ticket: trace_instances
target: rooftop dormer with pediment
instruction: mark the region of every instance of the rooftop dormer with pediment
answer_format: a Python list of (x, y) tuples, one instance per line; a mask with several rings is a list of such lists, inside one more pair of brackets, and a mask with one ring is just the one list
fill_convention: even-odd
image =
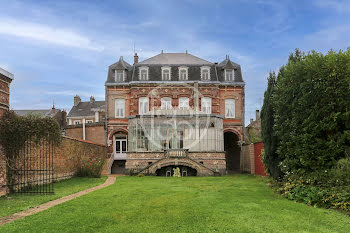
[(186, 52), (184, 53), (164, 53), (162, 52), (157, 55), (140, 62), (138, 62), (137, 54), (135, 54), (134, 64), (130, 65), (120, 57), (119, 61), (113, 64), (109, 68), (106, 86), (127, 85), (141, 83), (185, 82), (190, 83), (196, 82), (203, 83), (215, 83), (229, 85), (244, 85), (240, 65), (231, 61), (228, 56), (221, 63), (214, 62), (210, 62)]

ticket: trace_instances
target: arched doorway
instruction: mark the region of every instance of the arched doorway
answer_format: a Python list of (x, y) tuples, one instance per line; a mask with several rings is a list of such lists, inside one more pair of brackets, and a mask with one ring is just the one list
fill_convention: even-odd
[(125, 172), (126, 155), (127, 149), (127, 134), (123, 132), (118, 132), (113, 135), (113, 152), (112, 156), (114, 157), (114, 160), (111, 167), (111, 174), (124, 174)]
[(231, 132), (225, 132), (224, 135), (224, 147), (226, 154), (226, 168), (228, 172), (229, 173), (236, 172), (240, 172), (240, 153), (241, 149), (239, 143), (239, 138), (235, 133)]
[(167, 166), (160, 168), (156, 170), (156, 175), (159, 176), (173, 176), (174, 172), (173, 168), (174, 169), (179, 168), (181, 176), (197, 176), (197, 170), (188, 166), (180, 165), (171, 165)]

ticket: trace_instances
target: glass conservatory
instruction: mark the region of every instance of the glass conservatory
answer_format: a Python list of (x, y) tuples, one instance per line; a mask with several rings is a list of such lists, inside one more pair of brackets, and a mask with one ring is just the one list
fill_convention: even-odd
[(183, 149), (194, 152), (212, 152), (220, 152), (224, 151), (223, 124), (221, 116), (209, 115), (195, 115), (193, 116), (136, 116), (133, 118), (129, 119), (128, 152), (159, 152), (174, 149)]

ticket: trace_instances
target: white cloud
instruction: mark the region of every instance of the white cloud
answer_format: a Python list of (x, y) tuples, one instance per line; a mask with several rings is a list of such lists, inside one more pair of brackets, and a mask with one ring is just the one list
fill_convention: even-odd
[(348, 0), (318, 0), (314, 2), (316, 6), (327, 9), (333, 9), (339, 13), (349, 13), (350, 11), (350, 1)]
[(346, 25), (339, 25), (341, 26), (336, 26), (323, 29), (316, 32), (305, 37), (305, 42), (306, 46), (310, 49), (321, 50), (327, 50), (332, 49), (336, 50), (341, 49), (345, 49), (350, 46), (350, 28)]
[(19, 21), (10, 19), (2, 18), (0, 21), (0, 34), (14, 36), (29, 39), (41, 41), (62, 46), (79, 48), (84, 49), (99, 51), (103, 50), (103, 47), (99, 45), (92, 42), (89, 38), (74, 31), (70, 29), (62, 28), (57, 28), (50, 26), (22, 21)]

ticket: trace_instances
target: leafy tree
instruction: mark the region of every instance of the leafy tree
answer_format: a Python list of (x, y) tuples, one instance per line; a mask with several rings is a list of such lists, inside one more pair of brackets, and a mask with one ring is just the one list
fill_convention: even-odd
[[(350, 74), (350, 48), (345, 52), (337, 52), (331, 51), (325, 55), (313, 51), (307, 54), (297, 51), (289, 57), (288, 64), (280, 71), (275, 85), (269, 84), (264, 101), (264, 110), (262, 114), (262, 129), (266, 151), (267, 167), (275, 178), (271, 169), (273, 163), (267, 159), (272, 158), (276, 150), (276, 142), (272, 140), (278, 137), (277, 153), (278, 157), (277, 161), (281, 161), (281, 167), (286, 174), (313, 174), (319, 177), (336, 164), (338, 160), (345, 157), (345, 151), (350, 149), (350, 84), (349, 80)], [(270, 74), (269, 83), (274, 81)]]

